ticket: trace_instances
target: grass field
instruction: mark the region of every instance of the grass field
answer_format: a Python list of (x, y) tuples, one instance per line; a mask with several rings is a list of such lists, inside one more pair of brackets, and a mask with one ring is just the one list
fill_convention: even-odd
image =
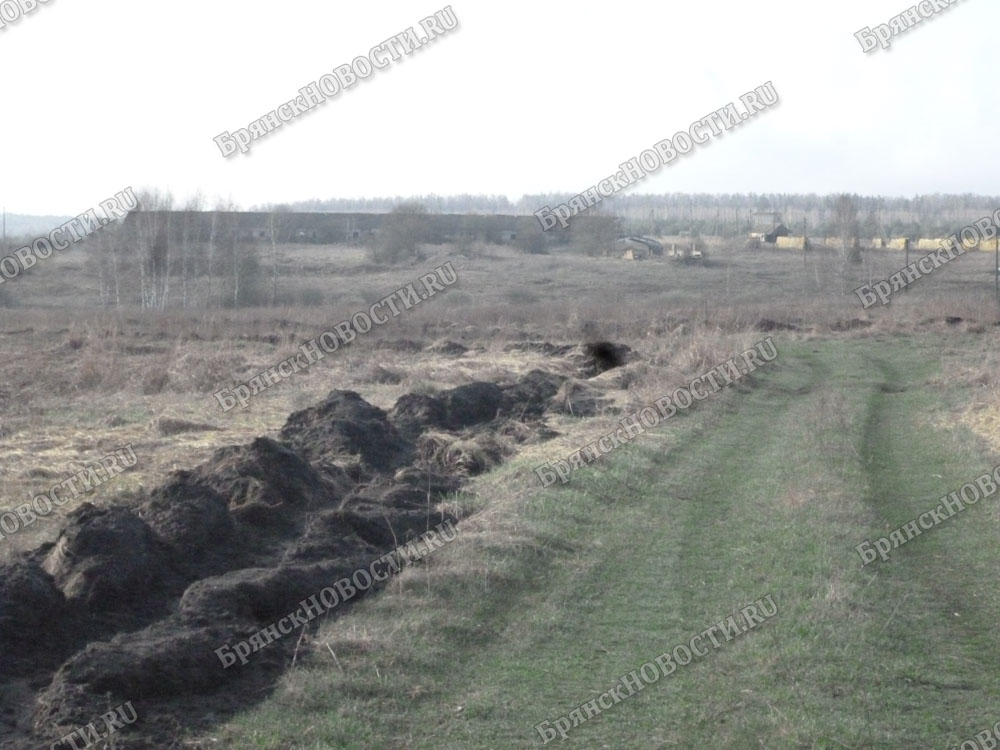
[(975, 385), (952, 380), (942, 388), (947, 368), (976, 352), (980, 338), (949, 339), (930, 335), (901, 341), (883, 337), (805, 342), (778, 337), (779, 359), (755, 375), (748, 393), (729, 392), (575, 474), (567, 485), (540, 489), (530, 471), (534, 456), (513, 462), (476, 484), (476, 492), (461, 500), (483, 509), (460, 527), (460, 539), (394, 584), (392, 592), (325, 626), (315, 637), (316, 663), (288, 675), (273, 697), (221, 734), (232, 747), (529, 747), (542, 744), (532, 725), (564, 714), (613, 687), (619, 678), (767, 593), (778, 606), (777, 616), (569, 732), (570, 745), (582, 747), (691, 747), (884, 748), (953, 746), (997, 721), (1000, 653), (990, 628), (1000, 609), (996, 532), (1000, 497), (986, 499), (864, 569), (854, 547), (934, 508), (940, 497), (996, 465), (996, 454), (968, 429), (941, 425)]
[[(593, 418), (551, 417), (554, 439), (527, 442), (510, 461), (478, 477), (447, 503), (466, 512), (457, 539), (391, 581), (386, 590), (307, 630), (296, 647), (294, 666), (247, 711), (204, 731), (178, 731), (177, 747), (290, 748), (477, 748), (542, 746), (535, 724), (562, 716), (614, 687), (619, 678), (768, 594), (779, 608), (774, 617), (569, 731), (567, 743), (580, 747), (910, 748), (954, 746), (1000, 720), (1000, 651), (990, 629), (1000, 611), (1000, 560), (996, 552), (1000, 497), (987, 498), (863, 569), (855, 547), (931, 510), (942, 497), (1000, 463), (1000, 393), (991, 253), (969, 253), (882, 308), (864, 309), (848, 288), (827, 256), (715, 249), (706, 265), (509, 255), (503, 247), (435, 257), (401, 268), (369, 268), (361, 255), (341, 248), (285, 248), (281, 283), (294, 295), (319, 289), (322, 305), (236, 311), (96, 312), (84, 306), (95, 287), (84, 258), (70, 254), (18, 281), (13, 307), (0, 310), (3, 385), (0, 394), (0, 507), (14, 507), (87, 462), (132, 442), (138, 466), (85, 498), (101, 506), (122, 492), (158, 485), (170, 471), (198, 464), (220, 446), (276, 434), (289, 412), (316, 402), (333, 388), (350, 388), (386, 409), (404, 392), (431, 393), (475, 380), (502, 381), (536, 368), (557, 369), (562, 365), (536, 351), (510, 350), (510, 343), (608, 340), (630, 345), (639, 360), (593, 379), (614, 407)], [(446, 259), (453, 259), (460, 278), (455, 287), (256, 398), (249, 408), (222, 413), (211, 394), (287, 357), (303, 342)], [(614, 427), (625, 411), (650, 403), (770, 334), (780, 355), (761, 370), (572, 475), (568, 483), (542, 488), (532, 468), (581, 448)], [(52, 517), (2, 541), (0, 560), (56, 536), (61, 525)], [(903, 265), (902, 252), (872, 257), (873, 278), (884, 278)], [(77, 308), (57, 308), (71, 277)], [(170, 430), (163, 419), (181, 419), (210, 428)], [(465, 353), (445, 354), (441, 342), (461, 343)]]

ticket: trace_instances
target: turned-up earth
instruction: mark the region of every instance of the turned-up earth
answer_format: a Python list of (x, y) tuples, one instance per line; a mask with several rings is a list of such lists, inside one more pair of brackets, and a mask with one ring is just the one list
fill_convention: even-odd
[[(48, 746), (77, 727), (91, 724), (113, 707), (130, 700), (140, 719), (111, 738), (114, 747), (164, 747), (175, 743), (181, 730), (210, 726), (223, 716), (258, 701), (296, 656), (299, 633), (270, 643), (247, 663), (228, 668), (216, 654), (217, 649), (248, 638), (299, 608), (299, 603), (445, 521), (457, 521), (463, 512), (438, 509), (438, 502), (458, 490), (466, 480), (500, 463), (517, 443), (547, 438), (546, 416), (570, 410), (580, 418), (595, 414), (606, 402), (586, 380), (634, 359), (628, 347), (607, 342), (560, 346), (530, 342), (574, 369), (575, 378), (536, 369), (508, 383), (473, 382), (433, 394), (405, 393), (388, 412), (372, 405), (354, 391), (334, 390), (321, 402), (291, 415), (276, 439), (261, 437), (248, 444), (221, 448), (203, 465), (174, 472), (161, 487), (124, 496), (103, 508), (87, 502), (70, 513), (56, 539), (14, 557), (0, 568), (0, 644), (4, 667), (0, 679), (1, 739), (5, 748)], [(513, 439), (499, 440), (498, 434), (515, 419), (520, 431)], [(361, 595), (336, 607), (335, 618), (347, 614)]]
[(882, 535), (936, 507), (940, 498), (1000, 463), (995, 447), (955, 417), (987, 382), (965, 374), (996, 338), (995, 330), (950, 334), (939, 329), (922, 335), (803, 340), (775, 334), (780, 356), (738, 389), (728, 390), (559, 484), (542, 490), (530, 475), (531, 461), (513, 460), (476, 482), (496, 517), (459, 522), (459, 541), (440, 551), (440, 571), (364, 604), (323, 631), (324, 647), (314, 663), (287, 677), (269, 699), (207, 737), (233, 747), (286, 748), (368, 747), (457, 748), (541, 747), (534, 724), (564, 715), (615, 686), (617, 679), (768, 593), (779, 609), (774, 617), (574, 729), (552, 745), (591, 748), (896, 748), (953, 747), (1000, 722), (1000, 543), (1000, 495), (984, 499), (864, 569), (854, 546)]
[[(104, 744), (119, 748), (540, 747), (539, 722), (553, 721), (615, 687), (621, 677), (768, 594), (778, 609), (774, 617), (569, 731), (567, 742), (579, 747), (675, 747), (882, 748), (955, 746), (1000, 722), (1000, 651), (994, 634), (1000, 602), (997, 523), (1000, 496), (987, 497), (865, 568), (854, 548), (936, 508), (940, 498), (1000, 464), (992, 351), (998, 327), (948, 316), (894, 334), (858, 318), (843, 318), (818, 335), (787, 321), (760, 319), (753, 330), (706, 345), (692, 340), (686, 373), (700, 373), (769, 334), (780, 352), (774, 362), (552, 486), (542, 488), (533, 467), (594, 441), (623, 416), (622, 403), (641, 405), (635, 385), (662, 366), (662, 356), (633, 342), (633, 347), (525, 341), (510, 346), (539, 353), (551, 366), (437, 390), (414, 389), (380, 409), (356, 391), (339, 389), (291, 414), (275, 434), (228, 447), (145, 488), (72, 510), (49, 540), (9, 556), (0, 570), (0, 748), (41, 748), (130, 700), (139, 719)], [(252, 655), (248, 663), (224, 670), (214, 650), (250, 636), (299, 607), (299, 602), (444, 520), (455, 520), (457, 539), (379, 587)]]

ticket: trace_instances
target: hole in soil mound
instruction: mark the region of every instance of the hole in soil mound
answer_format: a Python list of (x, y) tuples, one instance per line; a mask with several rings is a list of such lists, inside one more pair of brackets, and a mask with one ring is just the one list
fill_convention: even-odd
[(624, 365), (629, 361), (629, 354), (631, 350), (626, 346), (614, 344), (606, 341), (589, 343), (584, 346), (585, 351), (592, 361), (592, 365), (596, 374)]
[(620, 367), (625, 363), (624, 352), (621, 347), (617, 346), (609, 341), (599, 341), (595, 343), (586, 345), (586, 350), (593, 360), (598, 372), (603, 372), (611, 369), (615, 367)]

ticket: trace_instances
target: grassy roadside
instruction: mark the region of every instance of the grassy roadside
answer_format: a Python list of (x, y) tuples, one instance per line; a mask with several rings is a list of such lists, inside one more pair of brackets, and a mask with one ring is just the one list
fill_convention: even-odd
[(987, 499), (864, 570), (853, 547), (933, 508), (940, 497), (994, 464), (966, 434), (934, 431), (926, 417), (943, 396), (927, 385), (941, 340), (929, 339), (782, 342), (778, 361), (759, 372), (749, 393), (730, 391), (574, 475), (567, 486), (539, 490), (526, 460), (507, 465), (474, 485), (476, 493), (461, 500), (483, 511), (460, 525), (460, 538), (391, 583), (392, 594), (359, 603), (348, 616), (326, 625), (317, 636), (313, 660), (289, 673), (271, 699), (223, 728), (210, 746), (272, 748), (462, 747), (530, 747), (542, 744), (532, 725), (562, 715), (613, 687), (619, 677), (769, 592), (778, 606), (778, 616), (571, 731), (569, 742), (578, 747), (695, 747), (882, 748), (951, 746), (999, 719), (1000, 653), (990, 637), (1000, 595), (993, 507)]

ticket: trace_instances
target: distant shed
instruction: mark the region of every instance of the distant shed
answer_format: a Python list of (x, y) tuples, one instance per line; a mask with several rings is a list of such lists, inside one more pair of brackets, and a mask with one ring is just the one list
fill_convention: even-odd
[(613, 244), (612, 249), (613, 254), (628, 260), (639, 260), (662, 256), (664, 251), (663, 246), (660, 242), (649, 237), (633, 236), (616, 240)]
[(789, 228), (782, 223), (777, 226), (769, 232), (764, 233), (764, 242), (775, 244), (779, 238), (786, 237), (791, 235)]

